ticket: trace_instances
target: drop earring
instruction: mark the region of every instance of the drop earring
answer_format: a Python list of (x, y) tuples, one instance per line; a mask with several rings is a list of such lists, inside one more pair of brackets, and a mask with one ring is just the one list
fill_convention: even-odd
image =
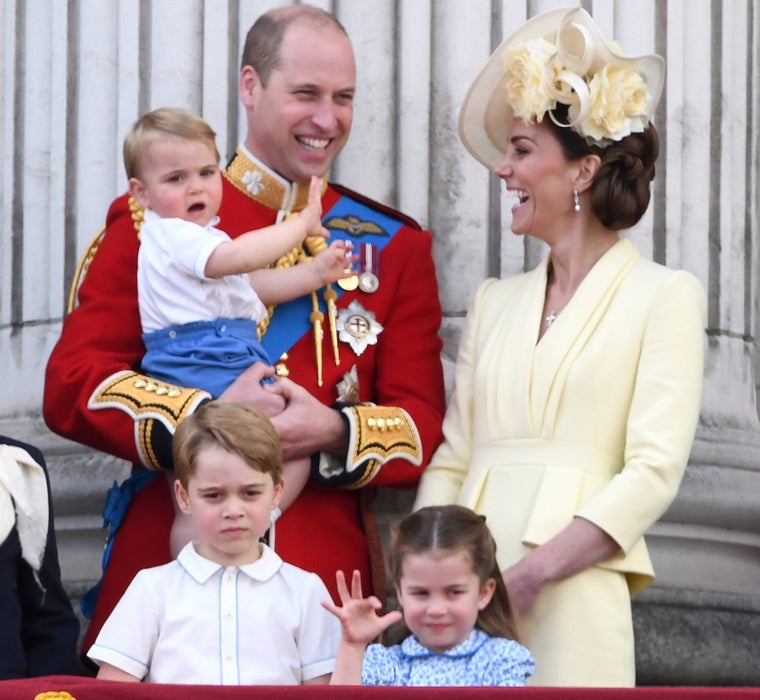
[(580, 212), (581, 208), (579, 192), (577, 189), (573, 189), (573, 193), (574, 211), (576, 212)]

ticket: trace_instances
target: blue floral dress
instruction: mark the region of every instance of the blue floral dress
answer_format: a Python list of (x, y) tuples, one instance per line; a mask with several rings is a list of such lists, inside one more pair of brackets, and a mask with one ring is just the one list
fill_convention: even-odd
[(500, 637), (492, 637), (476, 627), (460, 645), (441, 653), (434, 652), (421, 645), (412, 634), (400, 644), (389, 647), (379, 644), (372, 644), (366, 649), (362, 669), (362, 686), (525, 686), (527, 677), (533, 674), (535, 666), (531, 653), (516, 641)]

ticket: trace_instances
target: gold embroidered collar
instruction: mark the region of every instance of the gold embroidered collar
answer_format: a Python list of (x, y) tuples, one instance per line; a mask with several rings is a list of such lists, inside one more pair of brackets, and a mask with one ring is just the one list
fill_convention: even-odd
[[(240, 145), (237, 149), (235, 156), (225, 172), (225, 176), (236, 188), (249, 197), (271, 209), (286, 212), (298, 212), (306, 206), (308, 199), (309, 183), (294, 183), (284, 178), (257, 160), (244, 146)], [(322, 193), (326, 187), (326, 178), (323, 178)]]

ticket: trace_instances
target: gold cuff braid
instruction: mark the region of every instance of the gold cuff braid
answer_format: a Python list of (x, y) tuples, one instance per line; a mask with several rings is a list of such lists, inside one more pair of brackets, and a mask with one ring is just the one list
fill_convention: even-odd
[(145, 464), (156, 469), (161, 469), (152, 450), (150, 437), (153, 429), (153, 421), (159, 420), (172, 434), (180, 421), (195, 410), (199, 403), (212, 397), (207, 392), (197, 389), (189, 389), (156, 381), (135, 372), (125, 371), (111, 376), (97, 387), (90, 398), (88, 408), (95, 410), (106, 408), (116, 408), (130, 415), (137, 423), (138, 436), (137, 445)]
[(346, 467), (349, 472), (362, 468), (365, 473), (350, 487), (357, 488), (371, 481), (385, 462), (394, 458), (403, 459), (417, 466), (421, 465), (423, 454), (421, 442), (416, 426), (407, 412), (400, 407), (377, 406), (373, 404), (359, 404), (344, 407), (341, 412), (347, 417), (349, 425), (349, 450)]

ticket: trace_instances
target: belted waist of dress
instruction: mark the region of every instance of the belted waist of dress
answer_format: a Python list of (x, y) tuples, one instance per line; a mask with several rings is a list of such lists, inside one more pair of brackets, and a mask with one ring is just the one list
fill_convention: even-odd
[(492, 468), (502, 466), (514, 466), (541, 465), (549, 467), (570, 468), (608, 478), (619, 472), (622, 466), (620, 457), (591, 446), (569, 441), (537, 439), (510, 439), (498, 441), (492, 441), (484, 445), (478, 445), (473, 456), (474, 461), (487, 464)]

